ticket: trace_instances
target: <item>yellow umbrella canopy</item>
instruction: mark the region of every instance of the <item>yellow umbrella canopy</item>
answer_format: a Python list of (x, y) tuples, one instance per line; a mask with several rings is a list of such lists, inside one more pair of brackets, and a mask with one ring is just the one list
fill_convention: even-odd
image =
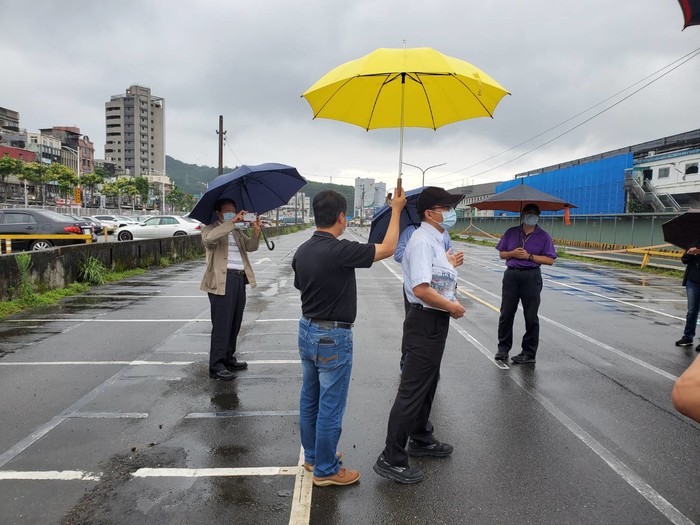
[(445, 55), (431, 48), (380, 48), (363, 57), (338, 66), (320, 79), (302, 95), (313, 108), (314, 118), (324, 118), (342, 121), (368, 129), (406, 127), (437, 128), (456, 121), (479, 117), (492, 117), (496, 106), (508, 91), (490, 76), (476, 67), (462, 60)]

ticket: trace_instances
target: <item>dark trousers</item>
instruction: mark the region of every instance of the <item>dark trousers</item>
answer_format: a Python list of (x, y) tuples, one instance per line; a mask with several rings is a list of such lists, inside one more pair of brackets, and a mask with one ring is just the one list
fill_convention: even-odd
[(210, 303), (212, 325), (209, 368), (210, 372), (223, 371), (226, 366), (235, 362), (236, 341), (240, 329), (246, 301), (246, 277), (230, 272), (227, 274), (225, 295), (208, 294)]
[(542, 278), (540, 269), (536, 268), (531, 270), (521, 271), (514, 269), (507, 269), (504, 274), (502, 284), (502, 298), (498, 328), (498, 351), (508, 353), (512, 347), (513, 339), (513, 324), (519, 301), (522, 302), (524, 314), (526, 332), (522, 340), (522, 353), (530, 357), (535, 357), (538, 348), (539, 338), (539, 323), (538, 312), (542, 287)]
[(439, 371), (449, 327), (450, 315), (445, 312), (426, 309), (422, 310), (411, 308), (404, 322), (403, 331), (402, 348), (405, 352), (404, 366), (397, 395), (389, 417), (385, 448), (383, 454), (386, 461), (392, 465), (408, 466), (408, 458), (406, 447), (409, 436), (420, 443), (431, 443), (433, 439), (429, 418), (439, 378)]

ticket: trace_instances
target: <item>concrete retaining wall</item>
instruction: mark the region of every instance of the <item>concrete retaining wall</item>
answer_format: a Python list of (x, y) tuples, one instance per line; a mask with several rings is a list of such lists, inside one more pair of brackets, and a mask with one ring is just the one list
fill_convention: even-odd
[[(109, 269), (120, 271), (124, 270), (157, 265), (162, 257), (168, 257), (171, 261), (204, 254), (204, 248), (199, 235), (143, 240), (85, 244), (53, 248), (45, 251), (23, 252), (31, 255), (32, 261), (30, 272), (32, 281), (39, 292), (62, 287), (78, 281), (80, 262), (87, 257), (93, 257), (101, 262)], [(0, 255), (0, 300), (12, 299), (16, 297), (20, 274), (15, 258), (17, 253)]]

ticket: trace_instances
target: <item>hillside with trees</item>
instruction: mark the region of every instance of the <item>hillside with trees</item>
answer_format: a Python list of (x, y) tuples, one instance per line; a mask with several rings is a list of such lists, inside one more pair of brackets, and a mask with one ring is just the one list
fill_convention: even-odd
[[(174, 184), (184, 193), (198, 195), (205, 191), (207, 183), (214, 179), (218, 174), (218, 168), (185, 163), (166, 155), (166, 173)], [(303, 192), (313, 200), (316, 194), (322, 191), (330, 189), (334, 190), (342, 194), (346, 198), (348, 205), (347, 214), (351, 216), (353, 211), (354, 191), (354, 186), (315, 182), (310, 180), (301, 190)], [(233, 171), (236, 167), (224, 167), (224, 174)]]

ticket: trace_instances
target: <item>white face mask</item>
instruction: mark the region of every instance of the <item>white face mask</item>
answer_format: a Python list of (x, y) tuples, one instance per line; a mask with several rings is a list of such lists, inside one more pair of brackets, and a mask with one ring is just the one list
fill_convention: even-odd
[(526, 214), (524, 215), (523, 216), (523, 223), (528, 226), (533, 226), (537, 225), (539, 218), (539, 216), (535, 214)]

